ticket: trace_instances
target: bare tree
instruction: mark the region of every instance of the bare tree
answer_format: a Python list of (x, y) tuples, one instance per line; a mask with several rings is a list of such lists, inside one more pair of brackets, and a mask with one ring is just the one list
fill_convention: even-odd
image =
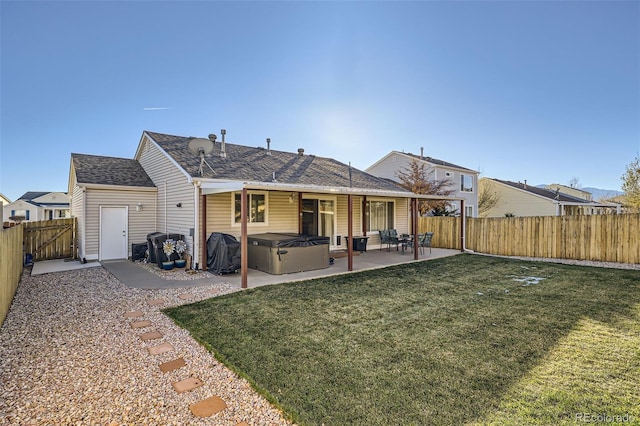
[[(455, 194), (453, 183), (450, 179), (432, 179), (435, 173), (433, 167), (427, 166), (424, 162), (420, 162), (414, 158), (409, 165), (404, 169), (395, 173), (400, 181), (400, 186), (408, 190), (417, 194), (426, 194), (448, 196)], [(446, 210), (451, 204), (444, 200), (420, 200), (418, 204), (418, 210), (420, 215), (424, 215), (433, 210)]]
[(495, 190), (494, 185), (492, 180), (488, 179), (483, 179), (479, 181), (478, 204), (478, 212), (480, 216), (484, 216), (487, 212), (498, 205), (500, 201), (500, 197), (499, 193)]
[(580, 189), (582, 186), (580, 182), (578, 177), (572, 177), (569, 181), (569, 187), (571, 188)]

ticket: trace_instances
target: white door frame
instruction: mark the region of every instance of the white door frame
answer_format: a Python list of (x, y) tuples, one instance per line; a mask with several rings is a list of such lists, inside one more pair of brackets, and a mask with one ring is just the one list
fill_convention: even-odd
[[(338, 230), (338, 207), (337, 196), (326, 194), (313, 194), (305, 193), (302, 195), (302, 199), (310, 199), (332, 201), (334, 206), (333, 219), (333, 234), (330, 238), (330, 248), (332, 249), (337, 247), (336, 245)], [(320, 218), (319, 205), (318, 207), (318, 221), (317, 226), (320, 227), (319, 220), (320, 222)]]
[[(124, 259), (128, 258), (128, 205), (101, 206), (98, 208), (100, 209), (99, 232), (99, 260)], [(104, 221), (104, 209), (117, 209), (124, 210), (124, 229), (115, 231), (113, 232), (118, 232), (118, 235), (123, 232), (122, 246), (120, 248), (120, 253), (118, 256), (114, 257), (105, 258), (105, 253), (106, 249), (102, 246), (107, 240), (106, 236), (102, 233), (108, 230), (103, 229)]]

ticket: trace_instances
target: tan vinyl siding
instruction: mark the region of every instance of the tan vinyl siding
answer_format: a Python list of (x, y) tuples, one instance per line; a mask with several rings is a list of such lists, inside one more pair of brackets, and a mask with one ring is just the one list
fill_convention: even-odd
[[(289, 201), (291, 192), (269, 192), (268, 199), (268, 224), (269, 232), (289, 232), (298, 233), (298, 200), (296, 194), (290, 203)], [(257, 232), (264, 232), (255, 226)], [(248, 230), (252, 230), (251, 225)]]
[[(146, 242), (146, 234), (156, 231), (154, 225), (156, 213), (155, 199), (156, 195), (155, 191), (146, 192), (142, 191), (128, 191), (87, 189), (85, 193), (86, 203), (86, 213), (85, 217), (86, 229), (86, 241), (85, 258), (90, 259), (98, 259), (99, 254), (100, 216), (100, 206), (128, 206), (128, 255), (131, 255), (131, 244)], [(136, 211), (137, 203), (142, 203), (142, 211)]]
[(84, 190), (76, 185), (74, 185), (71, 196), (70, 207), (70, 211), (71, 217), (75, 217), (79, 219), (76, 221), (78, 228), (78, 254), (80, 258), (85, 258), (84, 236), (85, 234), (85, 224), (83, 219), (84, 209)]
[[(193, 254), (193, 239), (190, 235), (190, 230), (196, 227), (194, 221), (195, 206), (194, 201), (194, 186), (189, 181), (187, 176), (153, 143), (145, 137), (138, 160), (157, 188), (157, 196), (156, 207), (157, 215), (153, 231), (171, 233), (176, 233), (184, 235), (189, 247), (189, 252)], [(177, 203), (181, 203), (181, 207), (177, 207)]]
[(396, 174), (398, 170), (406, 169), (410, 165), (411, 161), (409, 157), (400, 154), (392, 153), (389, 157), (365, 170), (372, 175), (396, 181), (398, 181), (397, 174)]
[(510, 187), (506, 185), (494, 182), (492, 189), (498, 194), (499, 200), (496, 206), (485, 213), (485, 217), (504, 217), (506, 213), (513, 213), (516, 217), (535, 216), (554, 216), (557, 214), (556, 205), (553, 201), (515, 188)]
[[(267, 212), (267, 223), (248, 223), (248, 235), (267, 232), (289, 232), (298, 233), (298, 228), (297, 210), (298, 206), (297, 197), (292, 204), (289, 201), (290, 192), (272, 192), (266, 192)], [(207, 225), (206, 234), (207, 238), (213, 232), (220, 232), (232, 235), (240, 240), (240, 224), (235, 224), (233, 206), (233, 193), (224, 193), (207, 196)], [(258, 193), (264, 193), (261, 191), (255, 191)]]

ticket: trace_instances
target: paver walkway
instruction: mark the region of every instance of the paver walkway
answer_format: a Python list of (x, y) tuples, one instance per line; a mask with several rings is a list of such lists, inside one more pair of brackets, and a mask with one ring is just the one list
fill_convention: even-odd
[[(213, 395), (194, 404), (189, 405), (188, 408), (195, 417), (210, 417), (218, 413), (227, 408), (227, 404), (217, 395)], [(172, 383), (175, 392), (179, 394), (191, 391), (197, 388), (205, 385), (205, 383), (196, 377), (191, 376)], [(159, 364), (159, 368), (163, 373), (167, 373), (181, 369), (187, 365), (184, 358), (180, 357), (171, 361)], [(166, 342), (155, 346), (149, 347), (148, 351), (151, 357), (164, 353), (176, 350), (170, 342)], [(151, 331), (139, 335), (139, 338), (143, 341), (159, 339), (164, 336), (158, 331)], [(132, 329), (136, 330), (152, 326), (151, 320), (139, 320), (130, 323)], [(145, 313), (141, 310), (124, 312), (123, 316), (125, 320), (143, 317)], [(157, 306), (163, 303), (164, 299), (155, 299), (150, 301), (149, 306)], [(186, 293), (178, 296), (183, 300), (194, 296)], [(246, 422), (242, 422), (237, 425), (240, 426), (247, 424)]]

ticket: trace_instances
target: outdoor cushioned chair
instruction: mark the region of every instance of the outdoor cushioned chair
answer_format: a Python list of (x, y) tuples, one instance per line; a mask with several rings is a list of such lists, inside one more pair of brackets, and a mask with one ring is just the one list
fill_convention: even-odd
[(423, 252), (424, 254), (424, 248), (427, 247), (430, 249), (430, 254), (431, 252), (431, 244), (433, 233), (434, 232), (426, 232), (419, 240), (419, 247), (422, 255)]

